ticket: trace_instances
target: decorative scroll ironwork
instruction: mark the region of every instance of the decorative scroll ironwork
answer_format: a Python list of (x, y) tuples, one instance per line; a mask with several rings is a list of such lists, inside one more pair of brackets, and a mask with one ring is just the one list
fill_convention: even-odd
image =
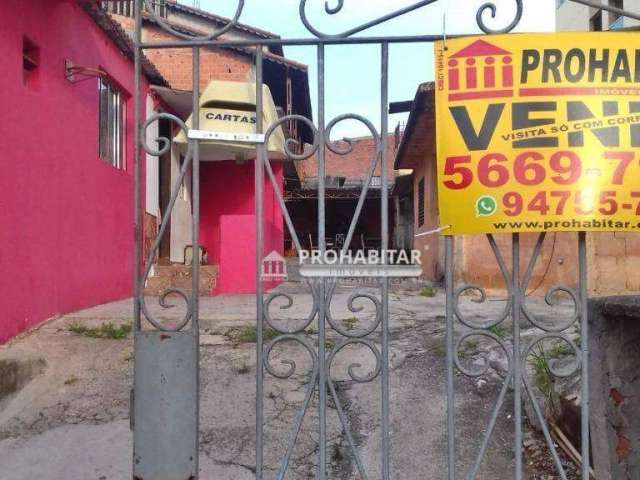
[[(262, 47), (269, 45), (312, 45), (318, 49), (319, 91), (318, 128), (309, 119), (295, 115), (284, 116), (266, 130), (266, 145), (276, 128), (295, 121), (305, 123), (313, 135), (313, 144), (300, 154), (292, 138), (285, 142), (285, 153), (289, 160), (299, 161), (316, 154), (323, 158), (326, 149), (347, 159), (353, 148), (350, 141), (346, 147), (330, 142), (332, 129), (343, 120), (355, 120), (365, 125), (375, 140), (376, 148), (345, 239), (343, 252), (351, 243), (375, 169), (386, 155), (386, 134), (388, 46), (392, 43), (429, 42), (442, 39), (443, 35), (380, 37), (356, 37), (357, 34), (418, 9), (435, 4), (440, 0), (422, 0), (337, 34), (327, 34), (314, 27), (307, 15), (307, 0), (299, 0), (299, 18), (313, 38), (295, 39), (228, 39), (223, 36), (238, 25), (246, 1), (238, 0), (234, 16), (224, 27), (207, 35), (189, 35), (158, 15), (150, 0), (135, 0), (136, 21), (135, 44), (136, 67), (135, 108), (140, 133), (139, 144), (150, 155), (163, 155), (170, 147), (170, 139), (159, 137), (157, 148), (147, 144), (145, 132), (151, 124), (162, 119), (170, 121), (186, 133), (187, 126), (175, 116), (160, 113), (142, 121), (141, 59), (144, 48), (192, 48), (194, 53), (194, 79), (199, 78), (197, 54), (202, 46), (247, 46), (255, 49), (256, 67), (258, 133), (262, 133)], [(453, 415), (453, 389), (454, 367), (469, 377), (483, 376), (490, 367), (487, 357), (477, 369), (464, 367), (461, 353), (462, 345), (471, 338), (480, 337), (495, 345), (507, 361), (507, 371), (468, 479), (476, 478), (510, 387), (514, 388), (516, 407), (516, 479), (522, 479), (521, 428), (521, 388), (529, 396), (561, 477), (566, 477), (523, 365), (534, 350), (547, 342), (561, 342), (570, 350), (575, 362), (563, 369), (550, 368), (558, 378), (581, 371), (583, 379), (583, 454), (588, 458), (588, 414), (586, 294), (586, 238), (580, 234), (580, 291), (556, 286), (545, 295), (549, 305), (559, 292), (567, 295), (574, 304), (573, 314), (560, 322), (550, 324), (535, 316), (528, 306), (525, 293), (544, 240), (541, 235), (522, 282), (519, 273), (519, 246), (514, 248), (514, 265), (511, 273), (492, 236), (489, 241), (505, 281), (508, 299), (503, 310), (487, 321), (478, 321), (464, 313), (460, 307), (462, 294), (475, 292), (479, 303), (487, 302), (486, 292), (478, 285), (464, 285), (454, 291), (453, 272), (453, 239), (447, 236), (447, 360), (448, 428), (449, 480), (455, 480), (456, 456)], [(384, 336), (388, 335), (387, 284), (383, 283), (380, 296), (366, 291), (355, 291), (347, 300), (347, 308), (357, 315), (367, 301), (375, 306), (375, 317), (364, 329), (346, 330), (333, 317), (330, 309), (337, 286), (336, 279), (307, 281), (313, 304), (306, 316), (284, 325), (273, 315), (272, 308), (280, 299), (285, 301), (279, 308), (286, 311), (293, 307), (294, 297), (279, 291), (258, 298), (258, 326), (269, 325), (279, 334), (265, 345), (259, 335), (259, 394), (264, 371), (276, 379), (286, 380), (296, 374), (298, 367), (292, 359), (282, 359), (280, 365), (273, 364), (272, 351), (285, 345), (298, 345), (308, 353), (311, 363), (304, 399), (295, 419), (277, 478), (284, 478), (305, 417), (315, 392), (319, 392), (321, 416), (328, 400), (333, 400), (361, 479), (368, 478), (349, 427), (348, 417), (336, 391), (336, 380), (331, 371), (336, 358), (349, 346), (365, 348), (376, 362), (372, 370), (362, 372), (359, 364), (348, 365), (347, 372), (353, 382), (366, 383), (381, 379), (382, 394), (383, 439), (388, 433), (389, 401), (384, 379), (388, 377), (388, 346)], [(382, 126), (380, 134), (370, 121), (358, 114), (341, 115), (325, 125), (324, 86), (324, 46), (332, 44), (345, 45), (357, 43), (378, 43), (382, 48)], [(147, 257), (142, 272), (138, 272), (141, 248), (140, 211), (136, 210), (136, 332), (138, 336), (141, 314), (156, 330), (174, 332), (182, 331), (198, 314), (197, 289), (190, 293), (177, 289), (166, 290), (159, 298), (160, 307), (169, 308), (168, 298), (173, 295), (186, 303), (186, 314), (176, 325), (167, 326), (151, 314), (142, 293), (167, 226), (182, 183), (189, 168), (198, 166), (198, 141), (191, 141), (156, 238)], [(476, 10), (476, 24), (486, 34), (513, 32), (523, 18), (525, 1), (515, 0), (516, 11), (512, 22), (500, 29), (487, 25), (488, 17), (497, 18), (498, 2), (487, 1)], [(299, 252), (302, 248), (266, 152), (262, 144), (258, 149), (258, 166), (265, 168), (295, 247)], [(147, 7), (145, 14), (179, 41), (144, 43), (141, 34), (143, 5)], [(522, 348), (520, 344), (519, 315), (543, 332)], [(256, 477), (263, 480), (261, 395), (257, 407), (258, 427)], [(513, 347), (490, 330), (509, 320), (513, 321)], [(326, 434), (320, 424), (319, 479), (325, 480)], [(346, 0), (326, 0), (324, 8), (327, 15), (337, 15), (343, 10)], [(256, 168), (256, 212), (262, 212), (262, 168)], [(340, 338), (333, 348), (326, 348), (323, 341), (325, 324)], [(582, 343), (579, 348), (566, 332), (580, 321)], [(383, 441), (383, 480), (389, 480), (389, 450)], [(135, 160), (136, 195), (139, 200), (141, 190), (140, 159), (138, 154)], [(305, 331), (316, 321), (319, 327), (318, 342), (310, 340)], [(454, 318), (469, 329), (454, 342)], [(602, 5), (596, 6), (639, 20), (639, 15)], [(319, 191), (324, 192), (324, 172), (319, 170)], [(198, 107), (197, 79), (194, 83), (194, 110)], [(569, 0), (575, 3), (595, 6), (594, 0)], [(582, 479), (588, 480), (589, 464), (585, 462)], [(194, 213), (194, 233), (199, 229), (198, 215)], [(196, 280), (200, 268), (196, 262), (193, 272)], [(388, 222), (388, 213), (383, 208), (383, 223)], [(326, 197), (319, 195), (319, 205), (324, 206)], [(383, 192), (388, 186), (385, 179), (382, 186)], [(325, 228), (321, 217), (319, 227)], [(194, 171), (194, 182), (199, 174)]]
[(524, 9), (523, 4), (523, 0), (516, 0), (516, 14), (514, 20), (507, 26), (501, 29), (492, 29), (485, 24), (484, 19), (485, 12), (490, 11), (492, 19), (495, 18), (497, 13), (497, 6), (492, 2), (488, 2), (482, 5), (479, 9), (476, 16), (476, 20), (479, 27), (482, 31), (488, 34), (501, 34), (508, 33), (514, 30), (515, 28), (520, 22), (522, 18)]
[(238, 0), (238, 5), (235, 13), (231, 20), (222, 28), (208, 35), (199, 36), (192, 34), (187, 34), (170, 24), (162, 16), (157, 14), (155, 9), (151, 3), (153, 0), (143, 0), (147, 13), (159, 26), (170, 34), (186, 40), (200, 40), (205, 41), (218, 39), (223, 35), (231, 30), (238, 25), (239, 20), (244, 8), (245, 0)]
[[(482, 366), (467, 369), (462, 360), (466, 342), (471, 338), (485, 338), (496, 344), (507, 359), (507, 373), (502, 382), (500, 392), (494, 404), (478, 453), (466, 478), (471, 480), (476, 479), (484, 458), (500, 412), (504, 406), (507, 391), (511, 385), (516, 393), (515, 403), (516, 455), (521, 455), (522, 430), (518, 413), (522, 410), (522, 400), (518, 393), (523, 388), (533, 408), (560, 478), (566, 480), (567, 476), (540, 405), (528, 377), (527, 363), (532, 354), (542, 355), (550, 374), (558, 379), (576, 375), (584, 366), (585, 347), (579, 348), (567, 333), (581, 320), (582, 345), (588, 341), (587, 335), (583, 297), (586, 293), (583, 274), (580, 279), (581, 293), (565, 286), (554, 286), (545, 295), (545, 302), (552, 307), (559, 293), (564, 293), (572, 302), (573, 312), (568, 318), (560, 318), (545, 322), (536, 316), (527, 305), (527, 290), (542, 249), (546, 235), (542, 233), (538, 238), (524, 276), (521, 281), (518, 266), (520, 251), (519, 234), (513, 235), (513, 273), (509, 271), (493, 236), (488, 235), (488, 240), (504, 278), (508, 297), (505, 308), (496, 319), (478, 323), (462, 313), (460, 306), (462, 293), (472, 291), (480, 294), (480, 298), (474, 301), (481, 303), (487, 301), (486, 292), (480, 286), (465, 284), (452, 291), (452, 277), (448, 281), (448, 287), (452, 292), (448, 297), (448, 342), (450, 353), (457, 369), (467, 377), (476, 378), (488, 374), (490, 367), (487, 351), (481, 353)], [(565, 345), (574, 361), (560, 369), (547, 357), (544, 347), (546, 342)], [(519, 312), (534, 327), (543, 332), (529, 339), (525, 346), (520, 346)], [(497, 326), (509, 319), (513, 320), (512, 345), (491, 331)], [(471, 330), (463, 333), (453, 342), (454, 330), (454, 318)], [(452, 448), (449, 461), (450, 478), (455, 478), (455, 455)], [(453, 427), (453, 404), (450, 403), (450, 442), (454, 442)], [(522, 467), (517, 458), (514, 478), (521, 479), (523, 474)], [(453, 378), (450, 371), (448, 380), (450, 391), (449, 403), (452, 402)], [(589, 472), (589, 462), (584, 461), (584, 472)], [(579, 240), (582, 252), (584, 248), (584, 235)], [(448, 247), (447, 254), (451, 263), (452, 248)], [(588, 404), (582, 414), (588, 418)], [(581, 260), (581, 273), (586, 264)], [(584, 370), (581, 382), (586, 382)], [(446, 242), (453, 243), (453, 239), (449, 237)], [(582, 432), (588, 436), (588, 429)]]
[[(371, 372), (360, 373), (361, 364), (353, 363), (347, 369), (349, 377), (357, 383), (372, 383), (380, 374), (383, 367), (381, 352), (372, 340), (366, 338), (376, 333), (382, 323), (382, 307), (380, 299), (368, 292), (356, 291), (347, 298), (347, 308), (355, 314), (363, 310), (358, 301), (369, 301), (375, 306), (375, 319), (366, 329), (351, 331), (343, 328), (332, 318), (330, 306), (337, 286), (337, 279), (328, 279), (326, 288), (321, 288), (322, 280), (307, 281), (313, 302), (312, 309), (306, 317), (298, 320), (293, 326), (284, 327), (271, 315), (271, 306), (276, 299), (283, 299), (287, 302), (280, 306), (281, 310), (291, 309), (294, 301), (292, 296), (284, 292), (274, 292), (264, 296), (263, 321), (280, 334), (265, 346), (264, 367), (269, 374), (278, 379), (288, 379), (297, 371), (296, 361), (288, 359), (280, 360), (281, 364), (286, 367), (285, 371), (278, 370), (271, 362), (271, 353), (276, 345), (287, 342), (300, 344), (311, 354), (312, 364), (303, 402), (296, 416), (282, 463), (276, 478), (284, 478), (305, 416), (309, 408), (313, 393), (320, 388), (319, 369), (327, 372), (326, 385), (336, 410), (355, 464), (361, 477), (366, 480), (368, 476), (359, 455), (342, 402), (336, 391), (335, 380), (331, 373), (334, 360), (344, 348), (354, 345), (364, 346), (375, 358), (375, 367)], [(332, 129), (341, 121), (354, 120), (363, 123), (370, 131), (375, 143), (366, 178), (342, 248), (342, 253), (346, 253), (352, 240), (366, 197), (368, 188), (380, 158), (380, 137), (372, 123), (362, 116), (355, 114), (345, 114), (337, 117), (326, 125), (323, 147), (338, 155), (347, 157), (353, 150), (352, 141), (347, 139), (345, 148), (330, 141)], [(328, 323), (335, 333), (344, 338), (331, 348), (324, 360), (320, 359), (315, 348), (307, 339), (306, 329), (315, 321)], [(265, 135), (265, 144), (269, 143), (269, 138), (278, 127), (292, 121), (301, 121), (309, 126), (313, 134), (313, 143), (303, 154), (297, 154), (293, 149), (294, 143), (290, 140), (285, 148), (287, 157), (293, 160), (302, 160), (316, 153), (320, 147), (318, 131), (307, 118), (291, 115), (282, 118), (271, 126)], [(302, 250), (302, 245), (293, 224), (278, 183), (268, 158), (264, 158), (263, 163), (297, 252)], [(320, 316), (320, 304), (324, 305), (324, 320)]]
[[(318, 38), (325, 39), (345, 39), (357, 33), (364, 31), (410, 12), (431, 4), (435, 3), (440, 0), (423, 0), (412, 5), (383, 16), (346, 31), (339, 34), (327, 34), (319, 31), (311, 24), (306, 14), (306, 8), (307, 0), (300, 0), (299, 12), (301, 20), (308, 31)], [(344, 0), (337, 0), (336, 7), (331, 7), (329, 0), (325, 1), (325, 12), (330, 15), (334, 15), (340, 12), (344, 5)]]
[[(356, 34), (365, 31), (416, 10), (436, 3), (441, 0), (422, 0), (401, 9), (396, 10), (340, 33), (334, 34), (329, 34), (322, 32), (313, 26), (307, 15), (307, 0), (300, 0), (299, 7), (299, 18), (309, 33), (318, 39), (335, 42), (340, 40), (345, 41)], [(151, 18), (163, 29), (169, 33), (181, 39), (196, 42), (218, 41), (222, 44), (221, 37), (239, 24), (246, 0), (238, 0), (238, 4), (234, 15), (224, 27), (208, 35), (201, 35), (185, 33), (158, 14), (152, 4), (154, 0), (140, 0), (146, 6), (146, 14)], [(498, 8), (495, 2), (489, 1), (480, 6), (476, 13), (476, 22), (481, 31), (487, 34), (503, 34), (512, 32), (521, 22), (524, 12), (525, 0), (514, 0), (516, 9), (514, 19), (509, 24), (502, 28), (493, 28), (486, 23), (487, 13), (493, 20), (497, 17)], [(608, 5), (595, 0), (568, 0), (572, 2), (606, 10), (624, 17), (640, 20), (640, 14)], [(331, 0), (325, 0), (324, 11), (329, 15), (335, 15), (341, 12), (345, 4), (345, 0), (334, 0), (333, 7)], [(296, 40), (270, 40), (263, 43), (278, 44), (294, 44)], [(396, 41), (404, 41), (401, 37)], [(405, 41), (411, 38), (406, 36)]]
[[(170, 221), (170, 215), (166, 215), (162, 220), (158, 233), (150, 249), (145, 262), (143, 273), (139, 280), (139, 292), (138, 301), (143, 315), (152, 326), (161, 331), (180, 331), (188, 325), (192, 315), (192, 306), (191, 295), (183, 290), (175, 288), (167, 289), (159, 295), (159, 305), (166, 309), (176, 306), (167, 302), (167, 298), (171, 295), (177, 296), (184, 301), (186, 312), (182, 320), (175, 325), (171, 326), (164, 325), (152, 315), (147, 306), (144, 292), (144, 288), (154, 264), (154, 260), (159, 251), (161, 242)], [(164, 119), (174, 123), (187, 135), (188, 127), (179, 117), (166, 113), (159, 113), (150, 116), (141, 127), (140, 134), (140, 144), (147, 154), (158, 157), (168, 152), (171, 147), (171, 140), (161, 136), (154, 140), (159, 144), (158, 150), (147, 143), (147, 130), (152, 124)], [(172, 212), (185, 177), (191, 165), (193, 158), (192, 144), (190, 141), (178, 177), (173, 186), (170, 199), (167, 208), (167, 212)]]

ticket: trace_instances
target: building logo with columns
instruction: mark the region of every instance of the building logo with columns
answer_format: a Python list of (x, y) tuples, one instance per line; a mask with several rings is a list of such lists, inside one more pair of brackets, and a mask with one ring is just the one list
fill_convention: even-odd
[(286, 261), (284, 257), (274, 250), (262, 260), (261, 275), (261, 279), (272, 280), (286, 280), (287, 276), (287, 270)]
[(450, 101), (514, 97), (514, 77), (513, 54), (501, 48), (495, 46), (483, 40), (477, 40), (469, 46), (450, 56), (447, 65), (447, 73)]

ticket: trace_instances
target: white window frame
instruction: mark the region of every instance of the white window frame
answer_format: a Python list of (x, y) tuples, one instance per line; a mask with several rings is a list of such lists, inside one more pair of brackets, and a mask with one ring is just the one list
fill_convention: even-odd
[(98, 77), (98, 155), (101, 159), (115, 168), (125, 170), (125, 147), (126, 103), (124, 94), (118, 87), (108, 80), (102, 77)]

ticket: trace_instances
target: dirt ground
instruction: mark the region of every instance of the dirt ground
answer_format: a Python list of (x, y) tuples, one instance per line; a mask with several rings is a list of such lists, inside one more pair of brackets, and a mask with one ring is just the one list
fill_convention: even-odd
[[(0, 402), (0, 477), (4, 480), (124, 480), (131, 477), (132, 437), (129, 427), (129, 398), (133, 367), (132, 335), (118, 328), (131, 323), (132, 301), (123, 301), (96, 307), (58, 318), (0, 348), (0, 361), (44, 359), (46, 366), (17, 393)], [(427, 291), (395, 289), (390, 296), (390, 354), (392, 477), (403, 480), (442, 479), (446, 477), (446, 365), (444, 295), (437, 290), (432, 298)], [(255, 346), (250, 335), (255, 325), (255, 297), (248, 295), (201, 298), (201, 479), (252, 480), (255, 470)], [(361, 364), (355, 371), (362, 376), (375, 370), (375, 356), (364, 346), (349, 346), (337, 355), (332, 369), (337, 395), (346, 415), (360, 457), (370, 480), (381, 478), (380, 399), (380, 376), (368, 383), (355, 382), (347, 373), (350, 364)], [(267, 374), (265, 388), (265, 479), (276, 478), (295, 416), (303, 404), (309, 365), (307, 354), (298, 346), (277, 347), (271, 361), (275, 369), (284, 368), (279, 360), (295, 360), (299, 369), (289, 379), (283, 381)], [(499, 361), (478, 379), (456, 374), (456, 450), (459, 475), (468, 471), (476, 456), (501, 384)], [(495, 480), (512, 478), (513, 460), (512, 396), (509, 390), (477, 479)], [(318, 400), (313, 396), (285, 479), (313, 479), (316, 473)], [(333, 401), (328, 404), (330, 479), (360, 479)], [(346, 329), (365, 328), (374, 317), (372, 303), (361, 299), (362, 311), (355, 313), (348, 310), (348, 299), (355, 287), (339, 287), (331, 304), (332, 317)], [(312, 299), (303, 287), (287, 286), (295, 302), (289, 310), (280, 310), (277, 299), (271, 311), (285, 324), (307, 316)], [(478, 321), (494, 318), (504, 306), (504, 301), (490, 301), (480, 304), (463, 297), (462, 308)], [(482, 349), (476, 343), (462, 350), (461, 360), (477, 367), (484, 365)], [(181, 316), (181, 306), (161, 312), (170, 323)], [(531, 299), (530, 305), (533, 312), (548, 312), (540, 300)], [(533, 464), (526, 478), (561, 478), (536, 472)], [(332, 349), (339, 337), (332, 331), (326, 347)], [(155, 298), (147, 301), (153, 311), (160, 312)], [(553, 312), (567, 315), (567, 306), (561, 306)], [(307, 336), (311, 342), (317, 337), (312, 327)], [(370, 337), (379, 348), (379, 333)], [(458, 336), (467, 328), (457, 323)], [(111, 322), (113, 330), (103, 329)]]

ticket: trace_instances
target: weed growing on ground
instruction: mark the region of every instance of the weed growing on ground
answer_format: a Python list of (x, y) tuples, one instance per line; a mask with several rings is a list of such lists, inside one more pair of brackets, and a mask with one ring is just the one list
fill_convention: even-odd
[(534, 380), (537, 388), (546, 398), (551, 399), (554, 387), (553, 375), (549, 366), (546, 356), (542, 347), (539, 347), (537, 351), (532, 351), (530, 356), (529, 365), (534, 369)]
[(342, 321), (342, 322), (347, 330), (350, 331), (354, 329), (358, 322), (358, 321), (355, 317), (351, 317)]
[(79, 335), (91, 338), (111, 339), (118, 340), (127, 338), (132, 329), (131, 324), (129, 323), (124, 323), (116, 327), (112, 322), (106, 322), (97, 327), (88, 327), (79, 323), (75, 323), (69, 326), (68, 330)]
[(73, 376), (64, 381), (64, 385), (70, 386), (78, 382), (80, 380), (75, 376)]
[(467, 350), (476, 350), (479, 344), (479, 341), (476, 339), (468, 339), (470, 340), (466, 340), (464, 344), (464, 349)]
[[(240, 343), (257, 343), (257, 330), (255, 326), (251, 326), (249, 327), (245, 327), (240, 330), (235, 332), (228, 336), (233, 340)], [(267, 328), (263, 330), (263, 342), (267, 342), (272, 340), (276, 338), (279, 334), (275, 329)]]
[(501, 324), (498, 324), (493, 326), (489, 328), (489, 331), (501, 339), (505, 339), (507, 336), (509, 331), (508, 328)]
[[(470, 355), (475, 353), (478, 347), (479, 343), (478, 339), (468, 339), (463, 342), (458, 350), (457, 354), (460, 359), (467, 359)], [(446, 355), (446, 348), (445, 353)]]
[(558, 359), (564, 357), (574, 354), (573, 349), (567, 343), (563, 342), (559, 342), (551, 347), (548, 352), (549, 357), (554, 359)]
[(438, 342), (433, 348), (433, 351), (436, 356), (441, 357), (445, 357), (447, 353), (446, 346), (442, 343)]
[(421, 289), (420, 294), (421, 296), (429, 298), (432, 298), (436, 296), (436, 290), (431, 286), (426, 286)]

